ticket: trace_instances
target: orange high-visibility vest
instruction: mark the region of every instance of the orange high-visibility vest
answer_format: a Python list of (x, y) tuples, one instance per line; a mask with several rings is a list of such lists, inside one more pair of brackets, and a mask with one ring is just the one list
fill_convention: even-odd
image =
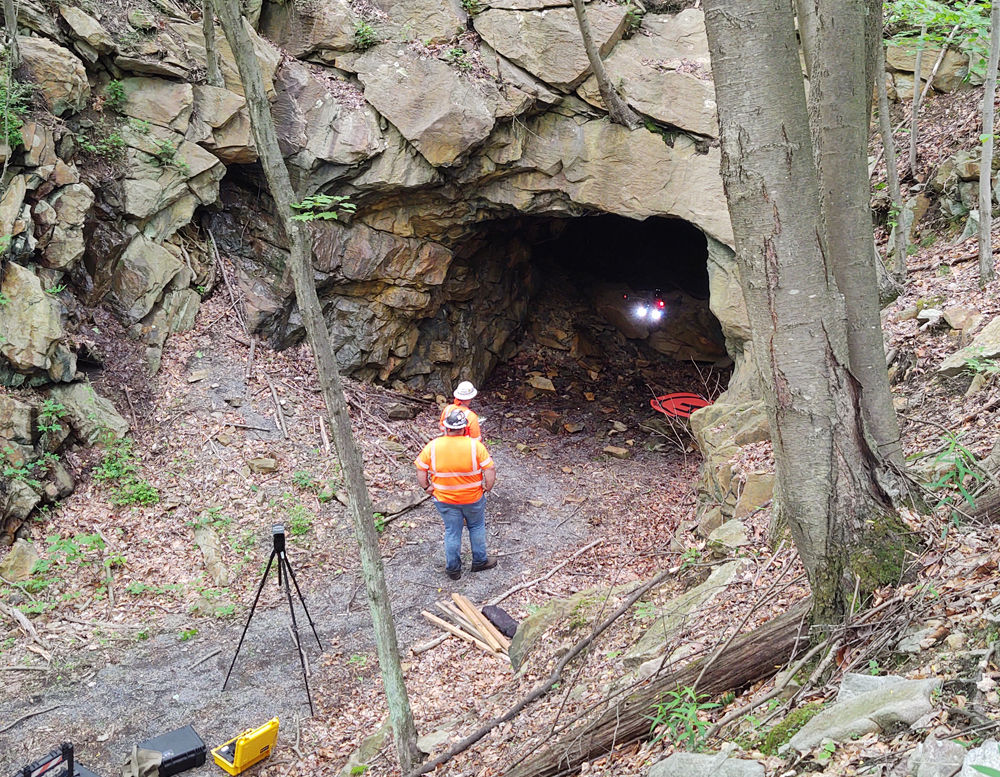
[(468, 425), (466, 428), (466, 435), (477, 441), (481, 441), (481, 432), (477, 414), (467, 406), (451, 403), (444, 410), (441, 415), (439, 422), (439, 427), (442, 433), (445, 431), (444, 420), (448, 414), (457, 409), (465, 413), (468, 420)]
[(468, 504), (478, 501), (483, 495), (483, 470), (494, 466), (493, 460), (483, 444), (466, 436), (440, 436), (427, 444), (415, 462), (416, 466), (427, 471), (434, 488), (434, 497), (440, 501), (453, 504)]

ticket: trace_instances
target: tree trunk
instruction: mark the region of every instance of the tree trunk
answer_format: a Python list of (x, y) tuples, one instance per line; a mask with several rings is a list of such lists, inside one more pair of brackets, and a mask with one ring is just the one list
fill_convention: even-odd
[(896, 147), (893, 135), (886, 84), (885, 61), (885, 50), (880, 44), (878, 50), (878, 66), (876, 76), (879, 104), (878, 108), (880, 132), (882, 140), (887, 171), (887, 184), (890, 197), (892, 220), (895, 224), (894, 269), (893, 273), (896, 281), (902, 284), (906, 278), (906, 262), (908, 249), (909, 225), (903, 223), (903, 205), (897, 164)]
[(908, 164), (910, 177), (916, 179), (916, 174), (918, 129), (919, 129), (918, 116), (920, 105), (921, 72), (922, 58), (926, 38), (927, 28), (924, 24), (921, 29), (918, 48), (916, 52), (911, 119), (911, 127)]
[[(861, 388), (849, 371), (847, 320), (843, 300), (831, 278), (829, 255), (823, 240), (819, 190), (794, 27), (786, 0), (751, 0), (736, 5), (725, 0), (706, 1), (706, 21), (720, 116), (723, 177), (735, 236), (736, 254), (750, 316), (755, 355), (765, 390), (776, 463), (776, 503), (787, 520), (810, 581), (814, 599), (814, 620), (820, 624), (841, 623), (851, 609), (856, 574), (861, 576), (861, 596), (887, 581), (897, 582), (904, 549), (889, 515), (889, 499), (875, 478), (880, 459), (865, 440), (861, 409)], [(863, 247), (866, 262), (871, 255), (871, 245)]]
[(207, 70), (206, 77), (206, 82), (209, 86), (221, 88), (225, 86), (224, 79), (222, 75), (216, 47), (213, 4), (212, 0), (203, 0), (203, 33), (205, 41)]
[(866, 0), (865, 7), (865, 52), (866, 114), (867, 118), (866, 125), (870, 127), (874, 95), (876, 87), (876, 80), (879, 76), (879, 62), (883, 61), (881, 72), (884, 80), (884, 66), (883, 33), (884, 21), (883, 0)]
[(994, 2), (991, 12), (990, 23), (990, 47), (982, 107), (983, 133), (983, 142), (980, 169), (979, 208), (979, 256), (980, 286), (985, 287), (995, 276), (992, 248), (991, 230), (992, 226), (992, 165), (995, 129), (995, 97), (998, 62), (1000, 58), (1000, 2)]
[(17, 41), (17, 11), (14, 0), (4, 0), (4, 9), (5, 23), (9, 62), (8, 67), (8, 73), (10, 73), (18, 68), (21, 64), (19, 47)]
[(808, 614), (808, 602), (804, 602), (753, 631), (737, 638), (720, 654), (698, 682), (706, 658), (694, 662), (675, 672), (654, 676), (648, 683), (611, 706), (595, 721), (582, 729), (575, 727), (560, 733), (559, 738), (546, 750), (525, 760), (504, 774), (503, 777), (555, 777), (574, 771), (583, 761), (593, 761), (629, 743), (649, 738), (651, 733), (650, 716), (666, 692), (698, 684), (698, 692), (714, 696), (759, 682), (773, 675), (809, 648), (803, 623)]
[(813, 71), (808, 98), (811, 130), (820, 188), (820, 203), (827, 256), (846, 309), (848, 355), (851, 374), (861, 383), (861, 402), (865, 421), (883, 459), (901, 470), (904, 464), (898, 424), (887, 377), (881, 321), (870, 200), (871, 194), (867, 163), (869, 85), (866, 72), (866, 0), (841, 0), (832, 3), (815, 1), (816, 35)]
[(356, 536), (359, 544), (363, 575), (374, 626), (375, 641), (401, 769), (405, 774), (421, 758), (416, 743), (416, 730), (403, 679), (396, 635), (373, 516), (372, 504), (365, 480), (362, 460), (353, 437), (340, 377), (326, 324), (314, 285), (309, 231), (302, 223), (292, 220), (292, 188), (287, 168), (281, 155), (258, 62), (235, 0), (223, 0), (215, 5), (224, 31), (234, 54), (243, 84), (259, 157), (289, 244), (289, 263), (299, 308), (314, 356), (338, 456), (342, 466)]
[(587, 55), (592, 69), (597, 81), (602, 99), (612, 122), (633, 129), (639, 126), (642, 122), (638, 115), (631, 109), (614, 89), (594, 41), (584, 5), (584, 0), (572, 0)]

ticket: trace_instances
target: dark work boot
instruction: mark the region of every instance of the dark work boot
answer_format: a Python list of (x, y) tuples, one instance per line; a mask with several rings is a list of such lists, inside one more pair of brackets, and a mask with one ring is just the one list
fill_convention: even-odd
[(471, 572), (476, 572), (496, 567), (498, 562), (496, 557), (488, 556), (486, 561), (481, 563), (473, 563), (471, 567)]
[(455, 580), (460, 580), (462, 572), (461, 569), (455, 570), (454, 571), (445, 569), (446, 573), (450, 579)]

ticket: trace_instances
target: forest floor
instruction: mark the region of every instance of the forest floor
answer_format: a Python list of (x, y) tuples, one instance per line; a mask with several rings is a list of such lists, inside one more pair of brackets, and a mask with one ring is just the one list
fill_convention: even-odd
[[(3, 591), (3, 599), (29, 615), (33, 633), (15, 627), (0, 633), (0, 772), (8, 772), (68, 739), (77, 743), (79, 760), (103, 775), (115, 773), (135, 742), (190, 723), (212, 747), (277, 715), (282, 731), (275, 755), (248, 772), (257, 775), (335, 775), (386, 714), (350, 521), (335, 497), (340, 475), (325, 438), (311, 355), (305, 346), (275, 354), (241, 332), (221, 286), (203, 304), (195, 330), (168, 340), (160, 375), (143, 378), (143, 357), (99, 311), (92, 323), (104, 336), (108, 367), (93, 379), (134, 422), (133, 446), (112, 451), (119, 461), (133, 462), (161, 497), (153, 506), (132, 505), (115, 481), (93, 479), (107, 450), (71, 454), (78, 491), (31, 526), (49, 570), (31, 585)], [(440, 520), (428, 501), (384, 524), (380, 537), (410, 696), (420, 734), (443, 730), (438, 750), (509, 706), (547, 675), (558, 644), (517, 676), (508, 666), (453, 638), (419, 654), (411, 649), (439, 634), (419, 613), (455, 591), (479, 604), (571, 561), (549, 578), (510, 595), (501, 604), (518, 620), (551, 599), (643, 580), (666, 568), (678, 573), (663, 598), (702, 578), (716, 560), (691, 530), (699, 460), (689, 438), (656, 425), (649, 398), (683, 389), (716, 396), (727, 376), (664, 360), (616, 337), (567, 292), (549, 289), (532, 309), (541, 330), (582, 328), (604, 353), (582, 360), (526, 336), (516, 357), (493, 374), (474, 403), (499, 471), (487, 510), (490, 549), (501, 557), (498, 568), (450, 582), (443, 572)], [(906, 583), (879, 592), (872, 604), (901, 603), (889, 624), (869, 629), (834, 655), (834, 674), (808, 691), (797, 703), (827, 699), (847, 669), (940, 677), (946, 681), (930, 730), (975, 739), (961, 711), (974, 700), (989, 718), (1000, 709), (995, 661), (975, 672), (975, 663), (1000, 637), (994, 622), (1000, 530), (962, 515), (961, 503), (925, 515), (903, 515), (921, 546)], [(952, 430), (968, 453), (983, 459), (998, 435), (997, 378), (966, 397), (970, 376), (945, 382), (935, 379), (933, 369), (961, 344), (945, 329), (923, 328), (905, 312), (922, 299), (977, 308), (985, 323), (1000, 314), (1000, 282), (979, 290), (973, 240), (959, 245), (952, 225), (939, 222), (922, 233), (905, 293), (883, 313), (888, 344), (902, 366), (892, 392), (902, 415), (905, 452), (927, 471), (950, 449), (941, 429)], [(791, 545), (769, 536), (770, 509), (751, 516), (742, 572), (680, 638), (696, 654), (712, 654), (736, 629), (747, 631), (809, 594)], [(439, 397), (416, 397), (346, 382), (373, 498), (380, 505), (417, 492), (412, 462), (423, 440), (436, 434)], [(555, 691), (437, 773), (483, 777), (500, 774), (544, 741), (559, 720), (598, 700), (620, 670), (618, 657), (633, 635), (611, 629), (579, 670), (580, 696)], [(273, 577), (264, 588), (226, 692), (220, 691), (271, 550), (270, 525), (281, 521), (289, 532), (289, 557), (320, 637), (320, 649), (297, 608), (315, 712), (311, 717), (287, 608)], [(820, 760), (766, 755), (741, 740), (774, 774), (820, 768), (843, 775), (868, 765), (889, 773), (921, 737), (904, 732), (863, 737)], [(655, 744), (631, 745), (583, 769), (589, 774), (644, 775), (649, 764), (677, 745), (667, 738)], [(231, 578), (227, 586), (209, 580), (193, 532), (201, 525), (216, 531)], [(880, 636), (919, 627), (936, 630), (915, 655), (896, 655)], [(772, 467), (768, 442), (747, 447), (738, 475)], [(774, 687), (770, 681), (747, 689), (701, 717), (717, 717)], [(944, 158), (939, 144), (960, 142), (936, 123), (927, 133), (927, 158)], [(398, 775), (391, 746), (385, 742), (366, 774)], [(933, 99), (930, 111), (944, 122), (969, 96)], [(389, 420), (388, 407), (397, 403), (420, 411), (414, 420)], [(530, 388), (532, 376), (552, 379), (555, 393)], [(603, 453), (610, 444), (630, 451), (624, 460)], [(552, 434), (563, 423), (583, 425), (577, 433)], [(280, 432), (274, 396), (281, 407), (289, 438)], [(218, 773), (208, 764), (191, 775)]]

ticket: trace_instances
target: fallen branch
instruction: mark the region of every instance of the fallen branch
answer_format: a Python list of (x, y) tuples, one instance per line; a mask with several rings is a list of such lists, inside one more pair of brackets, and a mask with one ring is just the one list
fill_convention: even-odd
[(556, 566), (544, 575), (531, 581), (517, 585), (487, 602), (490, 605), (495, 605), (517, 592), (534, 586), (552, 577), (555, 573), (586, 552), (603, 543), (604, 539), (599, 539), (592, 542), (575, 552), (568, 558)]
[(27, 713), (18, 718), (0, 730), (1, 734), (13, 728), (23, 721), (54, 710), (63, 706), (62, 704), (56, 704), (36, 711)]
[(423, 764), (417, 769), (410, 772), (406, 777), (417, 777), (432, 771), (466, 750), (500, 725), (516, 716), (529, 705), (547, 693), (560, 679), (567, 664), (593, 643), (595, 639), (631, 608), (633, 604), (650, 590), (663, 582), (672, 573), (664, 571), (638, 589), (624, 601), (622, 605), (600, 624), (585, 638), (576, 643), (559, 662), (548, 679), (525, 696), (501, 716), (494, 718), (479, 729), (436, 758)]
[(203, 663), (222, 652), (220, 647), (216, 649), (207, 654), (190, 665), (187, 669), (192, 670)]
[(270, 378), (265, 371), (264, 376), (271, 393), (276, 410), (276, 419), (279, 427), (283, 434), (284, 439), (289, 439), (288, 431), (285, 422), (284, 416), (276, 390)]
[(446, 641), (450, 638), (451, 634), (443, 634), (433, 639), (411, 646), (411, 652), (416, 655), (426, 652), (438, 646)]

